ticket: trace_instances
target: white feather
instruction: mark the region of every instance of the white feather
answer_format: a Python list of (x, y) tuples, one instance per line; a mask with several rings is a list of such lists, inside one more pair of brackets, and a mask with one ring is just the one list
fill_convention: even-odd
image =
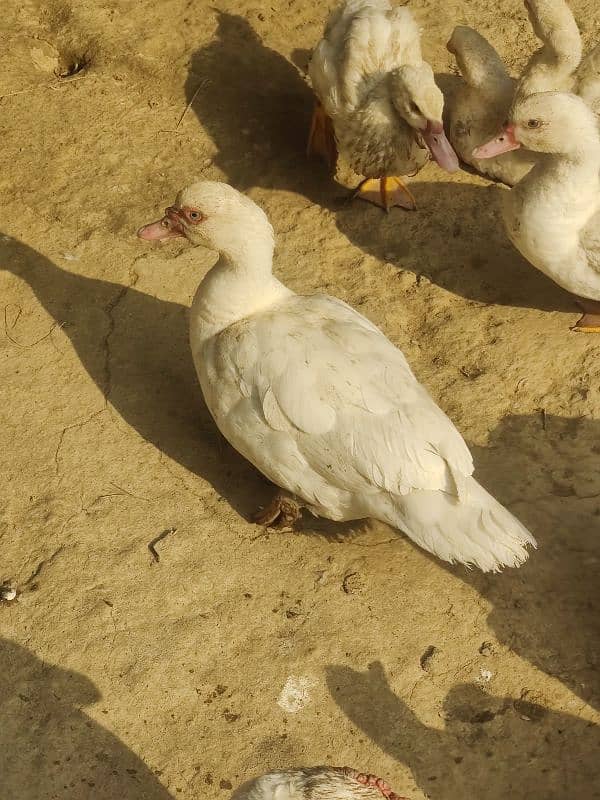
[[(391, 72), (408, 65), (418, 67), (424, 64), (421, 53), (420, 31), (409, 9), (404, 7), (393, 8), (387, 0), (347, 0), (332, 12), (325, 27), (324, 36), (314, 50), (309, 67), (309, 73), (314, 91), (332, 121), (339, 149), (357, 173), (370, 177), (413, 174), (427, 162), (427, 152), (420, 146), (410, 122), (400, 111), (395, 102), (389, 77)], [(431, 112), (432, 118), (441, 118), (443, 99), (434, 82), (433, 73), (430, 69), (422, 78), (422, 85), (412, 89), (414, 99)]]
[(249, 210), (247, 202), (227, 205), (227, 212), (214, 211), (203, 199), (208, 192), (198, 183), (195, 193), (188, 189), (188, 204), (201, 208), (215, 234), (211, 246), (238, 257), (222, 257), (200, 285), (191, 312), (192, 351), (206, 403), (222, 433), (232, 445), (275, 484), (298, 497), (313, 513), (335, 520), (351, 520), (371, 516), (403, 529), (413, 540), (445, 560), (474, 564), (487, 571), (517, 565), (526, 558), (526, 544), (535, 544), (532, 535), (471, 478), (473, 467), (471, 455), (458, 431), (415, 378), (403, 354), (374, 325), (342, 301), (325, 295), (297, 296), (288, 290), (271, 275), (270, 227), (264, 215)]

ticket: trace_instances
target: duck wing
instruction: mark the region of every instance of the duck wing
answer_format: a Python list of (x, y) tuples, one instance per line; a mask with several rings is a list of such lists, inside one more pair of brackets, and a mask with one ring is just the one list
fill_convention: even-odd
[(391, 70), (403, 64), (417, 64), (421, 62), (420, 36), (418, 27), (410, 11), (405, 7), (393, 8), (387, 0), (349, 0), (333, 11), (326, 25), (324, 36), (314, 51), (309, 68), (309, 73), (314, 90), (330, 116), (351, 111), (361, 106), (373, 90)]
[(403, 529), (416, 543), (445, 560), (474, 564), (485, 570), (497, 570), (506, 565), (515, 566), (527, 559), (526, 544), (536, 544), (530, 533), (472, 478), (472, 456), (458, 431), (415, 378), (403, 354), (375, 326), (343, 302), (325, 295), (294, 297), (222, 333), (210, 361), (218, 367), (216, 385), (234, 387), (235, 402), (230, 402), (222, 415), (216, 414), (217, 423), (231, 444), (277, 485), (299, 496), (314, 512), (333, 519), (353, 519), (371, 516)]
[(266, 465), (263, 442), (239, 441), (242, 430), (235, 433), (245, 455), (278, 484), (322, 506), (331, 502), (328, 495), (319, 496), (319, 488), (326, 484), (338, 490), (371, 494), (384, 490), (401, 495), (416, 489), (444, 489), (458, 494), (465, 478), (474, 470), (471, 455), (458, 431), (415, 378), (403, 354), (370, 322), (340, 300), (323, 295), (286, 299), (284, 307), (263, 313), (238, 334), (233, 348), (228, 341), (224, 350), (228, 373), (234, 375), (242, 397), (262, 419), (269, 432), (289, 457)]

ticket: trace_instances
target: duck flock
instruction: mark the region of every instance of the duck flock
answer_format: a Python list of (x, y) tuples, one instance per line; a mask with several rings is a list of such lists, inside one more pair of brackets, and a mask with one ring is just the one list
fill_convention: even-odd
[[(257, 524), (290, 526), (304, 510), (337, 521), (374, 517), (404, 532), (418, 545), (443, 560), (493, 572), (521, 565), (536, 545), (533, 535), (474, 479), (472, 456), (458, 431), (415, 378), (402, 352), (371, 322), (341, 300), (325, 295), (297, 296), (272, 274), (274, 232), (264, 212), (251, 200), (226, 184), (204, 181), (183, 189), (161, 219), (139, 229), (141, 239), (162, 240), (180, 236), (219, 253), (218, 260), (198, 287), (190, 314), (190, 341), (198, 378), (210, 413), (226, 439), (277, 487), (272, 503), (256, 512)], [(519, 81), (510, 77), (499, 55), (483, 36), (467, 26), (456, 27), (448, 43), (462, 77), (446, 99), (438, 87), (431, 66), (422, 58), (419, 28), (407, 6), (393, 8), (387, 0), (347, 0), (332, 12), (310, 61), (309, 74), (316, 99), (308, 140), (308, 153), (321, 156), (333, 170), (340, 154), (363, 179), (353, 195), (389, 211), (394, 207), (417, 208), (407, 181), (431, 158), (450, 173), (460, 168), (459, 159), (481, 173), (513, 188), (503, 193), (502, 216), (509, 239), (529, 262), (571, 293), (584, 312), (574, 330), (600, 334), (600, 44), (583, 59), (579, 30), (564, 0), (525, 0), (529, 20), (542, 45), (530, 59)], [(238, 789), (238, 800), (315, 800), (383, 797), (401, 800), (381, 778), (348, 768), (318, 767), (267, 774)]]
[[(190, 316), (190, 341), (195, 366), (206, 404), (218, 428), (234, 448), (277, 487), (272, 502), (257, 511), (255, 521), (263, 525), (292, 526), (304, 510), (339, 522), (371, 517), (395, 527), (437, 558), (490, 572), (521, 565), (536, 545), (533, 535), (473, 478), (473, 459), (461, 435), (414, 376), (405, 357), (375, 325), (341, 300), (321, 293), (302, 297), (286, 287), (273, 274), (274, 232), (265, 213), (250, 199), (227, 184), (202, 180), (182, 190), (160, 220), (142, 227), (137, 235), (151, 242), (183, 237), (220, 254), (195, 293)], [(416, 209), (408, 180), (432, 159), (450, 173), (465, 165), (512, 188), (502, 193), (502, 216), (509, 239), (530, 263), (573, 294), (583, 311), (575, 330), (600, 334), (600, 45), (584, 57), (578, 28), (564, 0), (525, 0), (531, 25), (542, 46), (533, 54), (519, 80), (511, 78), (496, 51), (475, 29), (458, 26), (447, 43), (462, 76), (445, 98), (421, 52), (420, 31), (408, 7), (392, 7), (387, 0), (347, 0), (332, 12), (310, 61), (309, 74), (316, 102), (308, 139), (308, 152), (323, 157), (333, 170), (339, 155), (363, 178), (353, 195), (389, 211), (393, 208)], [(401, 800), (381, 778), (344, 767), (317, 767), (269, 773), (238, 789), (237, 800), (342, 800), (352, 798)]]

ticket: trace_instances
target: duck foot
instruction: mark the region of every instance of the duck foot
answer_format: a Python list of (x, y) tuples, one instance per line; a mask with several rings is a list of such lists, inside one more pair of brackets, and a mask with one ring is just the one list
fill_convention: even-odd
[(354, 192), (353, 196), (374, 204), (382, 208), (387, 212), (395, 206), (410, 210), (416, 210), (416, 200), (405, 182), (398, 176), (385, 176), (380, 178), (368, 178), (362, 181)]
[(270, 503), (263, 509), (258, 510), (252, 517), (252, 521), (259, 525), (267, 527), (288, 528), (292, 528), (294, 524), (301, 516), (301, 507), (299, 503), (289, 495), (280, 491), (274, 497)]
[(578, 300), (577, 304), (584, 313), (581, 317), (571, 329), (578, 332), (593, 333), (600, 333), (600, 301), (587, 300)]
[(317, 102), (314, 109), (311, 124), (307, 146), (307, 156), (316, 155), (322, 157), (332, 171), (334, 169), (337, 161), (338, 154), (333, 125), (332, 121), (327, 115), (321, 103)]

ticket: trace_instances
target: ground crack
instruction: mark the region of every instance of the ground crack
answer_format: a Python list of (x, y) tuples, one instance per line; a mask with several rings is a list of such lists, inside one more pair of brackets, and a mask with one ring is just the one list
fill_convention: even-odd
[(111, 358), (110, 342), (116, 325), (113, 313), (131, 288), (135, 287), (139, 279), (139, 275), (134, 271), (130, 271), (130, 284), (122, 286), (117, 294), (107, 305), (104, 310), (108, 318), (108, 329), (102, 341), (102, 347), (104, 354), (103, 385), (102, 388), (105, 406), (108, 404), (109, 399), (112, 389), (112, 381)]
[(54, 456), (55, 470), (55, 474), (58, 475), (60, 470), (60, 454), (66, 434), (71, 430), (82, 428), (94, 418), (105, 412), (105, 407), (90, 414), (84, 419), (69, 425), (63, 428), (60, 434)]
[(39, 576), (43, 569), (52, 563), (56, 558), (64, 549), (64, 545), (60, 545), (49, 557), (40, 561), (28, 579), (24, 582), (24, 586), (28, 586)]
[(66, 426), (61, 431), (54, 456), (55, 474), (58, 475), (60, 470), (60, 454), (66, 434), (71, 430), (80, 429), (97, 416), (105, 411), (108, 403), (112, 387), (110, 340), (115, 328), (114, 311), (130, 289), (134, 287), (140, 277), (136, 272), (130, 271), (130, 284), (121, 287), (118, 293), (107, 305), (104, 309), (108, 317), (109, 322), (108, 329), (102, 341), (102, 347), (104, 354), (104, 360), (103, 377), (101, 389), (103, 394), (104, 400), (103, 408), (93, 412), (81, 420)]

